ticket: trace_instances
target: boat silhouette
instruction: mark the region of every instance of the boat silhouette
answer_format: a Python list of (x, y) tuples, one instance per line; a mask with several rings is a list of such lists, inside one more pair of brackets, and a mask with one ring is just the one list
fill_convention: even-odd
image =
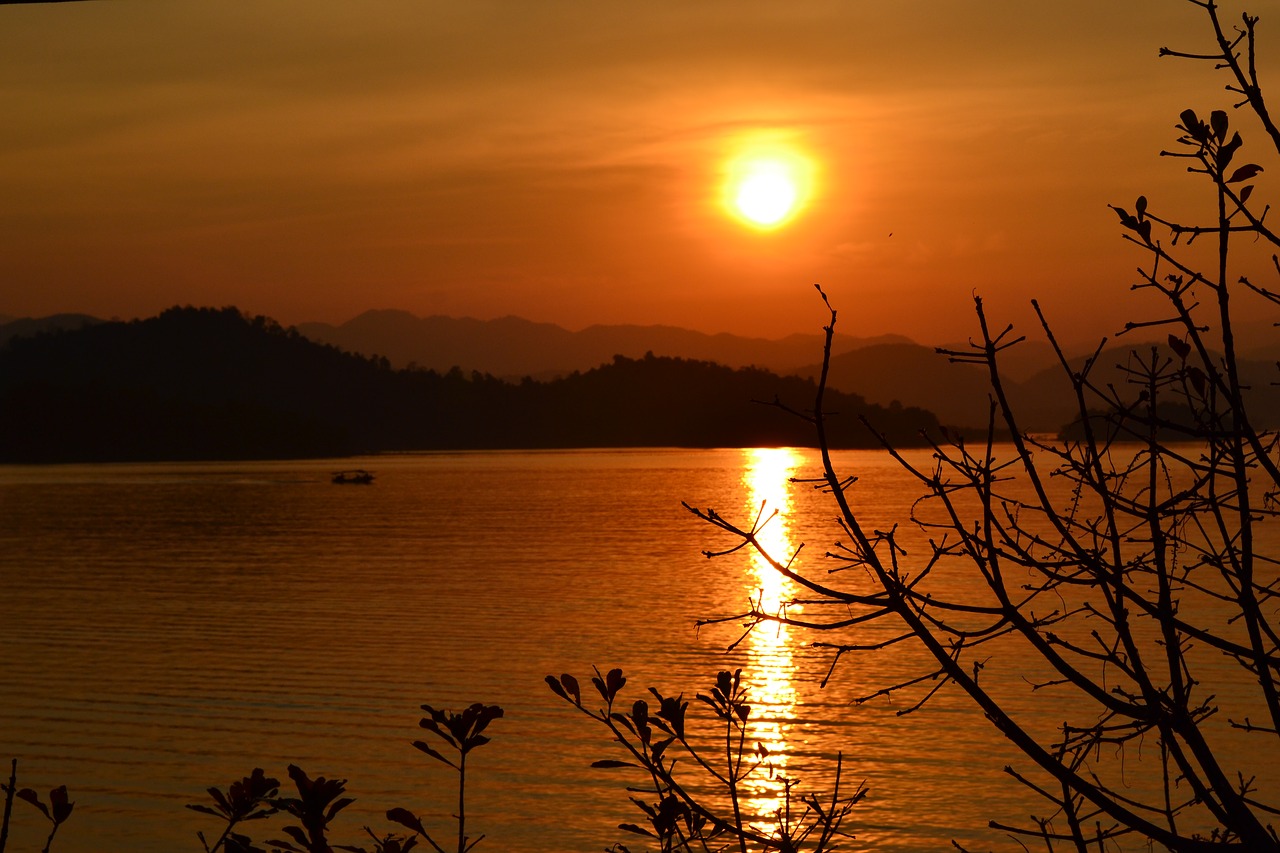
[(371, 472), (361, 469), (350, 470), (335, 472), (332, 476), (332, 482), (339, 485), (350, 484), (354, 484), (367, 485), (372, 484), (375, 475)]

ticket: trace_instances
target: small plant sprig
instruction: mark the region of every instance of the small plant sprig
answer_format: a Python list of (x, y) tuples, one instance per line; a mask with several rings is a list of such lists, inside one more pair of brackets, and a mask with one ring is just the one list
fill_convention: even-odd
[(29, 803), (43, 814), (52, 826), (41, 853), (49, 853), (54, 839), (59, 829), (72, 813), (75, 803), (70, 801), (65, 784), (49, 791), (49, 805), (45, 805), (33, 789), (27, 788), (16, 790), (16, 770), (17, 762), (15, 758), (11, 765), (11, 774), (8, 784), (0, 784), (6, 794), (3, 821), (0, 825), (0, 853), (4, 850), (6, 844), (13, 797)]
[(271, 839), (268, 843), (279, 850), (291, 853), (332, 853), (327, 838), (328, 826), (337, 814), (352, 803), (355, 799), (341, 796), (345, 791), (346, 780), (330, 779), (321, 776), (311, 779), (299, 766), (290, 764), (287, 771), (298, 792), (298, 797), (274, 799), (271, 804), (278, 810), (293, 816), (299, 821), (299, 826), (287, 826), (282, 830), (301, 846), (296, 847), (288, 841)]
[[(483, 834), (473, 840), (466, 834), (465, 791), (467, 755), (474, 749), (490, 742), (484, 731), (492, 721), (505, 715), (500, 706), (475, 703), (459, 713), (438, 709), (425, 704), (420, 707), (429, 715), (420, 720), (419, 726), (434, 734), (458, 754), (456, 763), (425, 741), (414, 741), (413, 746), (438, 761), (455, 769), (459, 773), (457, 811), (455, 817), (458, 821), (456, 853), (466, 853), (483, 839)], [(445, 853), (445, 849), (430, 836), (419, 818), (406, 808), (394, 808), (386, 813), (387, 819), (412, 830), (426, 840), (437, 853)], [(396, 853), (389, 849), (385, 853)], [(409, 840), (416, 843), (416, 837)]]
[[(595, 710), (583, 704), (581, 685), (573, 675), (547, 676), (545, 680), (554, 693), (609, 729), (631, 760), (604, 759), (592, 763), (596, 768), (636, 768), (647, 772), (656, 803), (632, 796), (631, 800), (644, 814), (649, 827), (628, 823), (618, 825), (621, 830), (658, 841), (662, 853), (691, 853), (727, 836), (742, 853), (750, 846), (765, 851), (828, 853), (837, 837), (851, 837), (840, 830), (841, 823), (866, 792), (860, 785), (850, 796), (839, 793), (843, 759), (837, 756), (834, 789), (829, 797), (794, 795), (795, 780), (783, 780), (783, 804), (768, 827), (758, 830), (743, 818), (741, 785), (753, 775), (771, 772), (768, 749), (762, 744), (748, 748), (746, 735), (751, 709), (740, 671), (721, 671), (708, 694), (696, 694), (723, 726), (724, 759), (712, 758), (695, 745), (688, 729), (688, 704), (682, 694), (668, 697), (652, 686), (648, 691), (657, 702), (657, 710), (651, 713), (648, 701), (638, 698), (627, 711), (621, 710), (618, 697), (627, 680), (619, 668), (603, 674), (597, 668), (591, 681), (605, 705)], [(677, 778), (677, 766), (700, 768), (714, 788), (726, 792), (732, 814), (722, 814), (718, 796), (692, 793), (683, 773)], [(616, 853), (630, 853), (624, 844), (615, 844)], [(676, 753), (693, 760), (681, 765)]]
[(280, 782), (276, 778), (266, 777), (262, 768), (255, 768), (250, 775), (232, 783), (225, 793), (215, 786), (206, 789), (215, 805), (187, 804), (188, 809), (221, 818), (226, 821), (226, 826), (211, 846), (202, 831), (197, 834), (206, 853), (215, 853), (220, 849), (230, 853), (260, 853), (260, 848), (255, 848), (247, 837), (233, 832), (234, 827), (240, 822), (261, 819), (275, 814), (277, 810), (271, 801), (277, 793)]

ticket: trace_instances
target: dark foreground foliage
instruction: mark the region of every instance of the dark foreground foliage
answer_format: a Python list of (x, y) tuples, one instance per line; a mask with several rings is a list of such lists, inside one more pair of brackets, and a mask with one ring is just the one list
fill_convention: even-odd
[[(597, 668), (590, 681), (600, 700), (585, 696), (578, 679), (569, 673), (544, 678), (553, 693), (608, 730), (624, 758), (595, 761), (593, 767), (628, 771), (630, 799), (643, 816), (643, 823), (622, 823), (619, 829), (656, 846), (661, 853), (693, 853), (728, 850), (788, 853), (832, 853), (841, 840), (855, 837), (842, 829), (843, 822), (867, 793), (863, 786), (842, 790), (843, 756), (835, 755), (833, 790), (821, 793), (801, 790), (799, 780), (780, 774), (768, 747), (749, 738), (753, 707), (740, 670), (719, 672), (709, 691), (695, 694), (699, 710), (709, 709), (709, 716), (689, 712), (690, 704), (683, 694), (672, 696), (650, 686), (647, 699), (637, 698), (628, 705), (620, 696), (628, 681), (620, 668), (603, 673)], [(750, 787), (762, 785), (780, 796), (769, 798), (772, 810), (753, 818)], [(633, 853), (626, 845), (619, 843), (609, 853)]]
[[(836, 756), (835, 788), (827, 794), (803, 793), (798, 782), (777, 772), (768, 749), (747, 738), (752, 709), (741, 671), (719, 673), (709, 690), (695, 697), (710, 713), (691, 713), (683, 694), (668, 696), (652, 686), (653, 708), (642, 698), (625, 707), (620, 695), (628, 680), (619, 668), (590, 678), (603, 704), (592, 703), (572, 675), (547, 676), (546, 681), (556, 695), (608, 729), (621, 747), (624, 759), (601, 759), (592, 767), (630, 769), (641, 786), (626, 788), (643, 817), (641, 823), (623, 823), (618, 828), (647, 846), (655, 843), (660, 853), (692, 853), (731, 849), (784, 853), (833, 853), (839, 840), (852, 837), (841, 829), (842, 822), (865, 795), (865, 789), (840, 790), (841, 758)], [(206, 800), (186, 808), (217, 820), (217, 830), (194, 832), (203, 853), (407, 853), (419, 848), (441, 853), (470, 853), (485, 837), (468, 834), (466, 788), (468, 755), (489, 742), (488, 726), (506, 715), (500, 706), (475, 703), (458, 712), (421, 705), (426, 714), (418, 725), (433, 738), (412, 742), (416, 749), (457, 773), (456, 832), (430, 831), (421, 816), (401, 805), (385, 810), (385, 819), (394, 829), (382, 832), (364, 825), (360, 844), (337, 843), (352, 830), (333, 826), (354, 799), (347, 795), (345, 779), (312, 776), (294, 763), (286, 768), (294, 791), (281, 793), (281, 781), (259, 768), (224, 788), (208, 787)], [(6, 848), (15, 800), (29, 802), (51, 825), (42, 853), (50, 853), (56, 834), (73, 810), (65, 785), (50, 791), (47, 806), (34, 790), (17, 788), (17, 763), (14, 759), (7, 784), (0, 783), (5, 805), (0, 822), (0, 853)], [(747, 810), (748, 786), (764, 779), (782, 792), (782, 805), (769, 815)], [(615, 843), (611, 853), (632, 853), (626, 845)]]
[[(395, 831), (379, 833), (367, 826), (361, 829), (373, 846), (334, 843), (331, 824), (355, 799), (345, 796), (347, 780), (310, 775), (300, 767), (291, 763), (286, 770), (296, 793), (280, 795), (280, 780), (267, 776), (261, 767), (229, 785), (225, 791), (215, 786), (207, 789), (210, 802), (187, 805), (192, 811), (217, 818), (223, 826), (212, 837), (199, 830), (195, 834), (204, 853), (298, 853), (408, 853), (423, 843), (438, 853), (469, 853), (485, 836), (472, 837), (466, 833), (465, 772), (467, 754), (490, 741), (483, 733), (491, 722), (504, 716), (502, 707), (476, 703), (457, 713), (422, 705), (428, 716), (421, 719), (420, 726), (440, 740), (439, 749), (421, 740), (412, 744), (424, 753), (458, 772), (456, 848), (452, 842), (436, 842), (415, 812), (403, 807), (389, 808), (385, 819), (398, 827)], [(58, 830), (74, 809), (64, 785), (52, 790), (46, 806), (34, 790), (17, 788), (17, 763), (14, 759), (7, 784), (0, 783), (5, 799), (3, 814), (0, 818), (0, 853), (5, 853), (15, 798), (32, 804), (52, 826), (42, 853), (49, 853)], [(258, 823), (273, 817), (267, 828), (258, 833), (276, 836), (258, 843), (243, 831), (243, 823)]]

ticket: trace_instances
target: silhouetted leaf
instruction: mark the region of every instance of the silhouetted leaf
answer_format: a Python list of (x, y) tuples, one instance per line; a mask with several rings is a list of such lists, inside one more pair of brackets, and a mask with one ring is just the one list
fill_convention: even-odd
[(1237, 132), (1230, 141), (1220, 147), (1216, 161), (1220, 171), (1224, 171), (1232, 160), (1237, 149), (1241, 146), (1242, 142), (1240, 135)]
[(223, 849), (228, 853), (268, 853), (265, 849), (254, 845), (249, 837), (235, 833), (229, 833), (225, 840)]
[(331, 821), (337, 814), (348, 806), (355, 802), (354, 798), (344, 798), (333, 803), (329, 808), (326, 814), (326, 821)]
[(429, 745), (421, 741), (414, 741), (413, 746), (423, 752), (439, 761), (457, 769), (457, 765)]
[(1249, 199), (1254, 189), (1254, 185), (1248, 185), (1243, 188), (1240, 193), (1240, 201), (1242, 205)]
[(679, 738), (683, 739), (684, 735), (685, 716), (688, 706), (688, 702), (681, 702), (679, 697), (660, 697), (660, 706), (659, 716), (670, 724), (672, 732)]
[(1181, 360), (1185, 360), (1189, 354), (1191, 349), (1190, 345), (1171, 333), (1168, 337), (1168, 344), (1178, 356)]
[(1181, 127), (1194, 139), (1202, 143), (1207, 141), (1208, 137), (1208, 129), (1202, 124), (1193, 110), (1187, 109), (1182, 112), (1180, 116), (1182, 123)]
[(656, 838), (656, 837), (653, 833), (634, 824), (626, 823), (622, 824), (619, 824), (618, 829), (647, 837)]
[(230, 814), (231, 808), (222, 791), (215, 786), (207, 789), (207, 793), (209, 793), (211, 797), (225, 813)]
[(1112, 206), (1112, 208), (1117, 214), (1123, 227), (1133, 230), (1138, 227), (1138, 220), (1125, 209), (1117, 206)]
[(1152, 225), (1151, 221), (1141, 221), (1137, 226), (1136, 231), (1146, 244), (1151, 245), (1152, 242), (1151, 237)]
[(630, 718), (621, 712), (612, 712), (608, 715), (611, 720), (623, 726), (632, 734), (637, 734), (634, 726)]
[(1148, 203), (1145, 196), (1139, 196), (1135, 203), (1135, 209), (1137, 217), (1140, 221), (1144, 219)]
[(630, 796), (628, 799), (647, 816), (651, 818), (656, 815), (656, 810), (648, 803), (634, 796)]
[(419, 722), (419, 726), (435, 733), (443, 738), (451, 740), (447, 733), (442, 730), (437, 722), (430, 718), (422, 718)]
[(642, 742), (647, 744), (651, 738), (651, 731), (648, 721), (648, 703), (641, 699), (637, 699), (633, 704), (631, 717), (635, 724), (635, 729), (639, 736)]
[(625, 685), (626, 679), (620, 667), (609, 670), (606, 676), (606, 686), (611, 696), (615, 696)]
[[(306, 835), (302, 829), (298, 827), (289, 826), (282, 829), (285, 833), (305, 847), (307, 846), (307, 839)], [(279, 842), (268, 842), (271, 844), (279, 844)]]
[(473, 742), (471, 748), (482, 745), (490, 741), (486, 737), (482, 743), (474, 742), (478, 737), (488, 726), (493, 721), (504, 717), (504, 710), (498, 705), (486, 705), (482, 703), (475, 703), (464, 712), (464, 718), (468, 720)]
[(713, 690), (713, 698), (701, 693), (695, 694), (696, 698), (707, 705), (715, 711), (717, 715), (721, 715), (721, 708), (720, 695), (718, 691)]
[(592, 762), (591, 767), (596, 768), (609, 769), (627, 767), (638, 767), (638, 765), (632, 763), (619, 760), (607, 759), (603, 759)]
[(581, 693), (579, 683), (575, 677), (567, 673), (561, 675), (561, 682), (564, 688), (573, 698), (576, 705), (581, 706)]
[(1262, 167), (1256, 164), (1247, 164), (1236, 169), (1225, 183), (1235, 183), (1253, 178), (1258, 174), (1263, 171)]
[(393, 808), (386, 811), (386, 818), (391, 821), (414, 831), (426, 837), (427, 833), (420, 820), (415, 814), (404, 808)]
[(197, 804), (187, 804), (186, 807), (191, 810), (211, 815), (217, 817), (226, 817), (223, 813), (208, 806)]
[(29, 788), (25, 788), (20, 790), (16, 793), (16, 797), (25, 801), (33, 805), (50, 820), (53, 820), (47, 807), (42, 803), (34, 790)]
[(1225, 140), (1226, 133), (1228, 128), (1228, 117), (1226, 112), (1222, 110), (1215, 110), (1211, 113), (1210, 124), (1215, 135), (1220, 142)]
[(546, 675), (545, 681), (553, 692), (562, 699), (568, 700), (568, 694), (562, 686), (559, 679), (552, 675)]
[(275, 839), (267, 842), (273, 849), (273, 853), (279, 853), (279, 851), (287, 851), (287, 853), (306, 853), (306, 849), (295, 847), (285, 840)]
[(446, 711), (423, 704), (421, 709), (428, 713), (428, 717), (422, 718), (419, 722), (420, 727), (431, 731), (443, 739), (455, 749), (461, 749), (460, 737), (453, 730), (458, 722), (453, 715)]

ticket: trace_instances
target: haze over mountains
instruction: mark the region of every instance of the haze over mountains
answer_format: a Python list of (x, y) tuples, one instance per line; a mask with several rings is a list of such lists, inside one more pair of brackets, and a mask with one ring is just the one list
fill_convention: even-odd
[[(421, 318), (400, 310), (369, 311), (339, 326), (308, 322), (295, 327), (306, 337), (353, 352), (386, 357), (394, 367), (416, 366), (443, 371), (455, 366), (501, 377), (547, 379), (607, 363), (615, 354), (637, 359), (650, 352), (657, 355), (711, 361), (730, 367), (757, 366), (781, 375), (816, 377), (824, 342), (823, 334), (794, 334), (781, 339), (748, 338), (729, 334), (709, 334), (668, 326), (593, 326), (574, 333), (555, 325), (510, 317), (487, 321), (436, 316)], [(837, 334), (833, 342), (832, 387), (886, 407), (895, 404), (933, 410), (945, 424), (975, 426), (986, 422), (987, 381), (982, 371), (969, 366), (950, 364), (932, 348), (895, 334), (865, 337)], [(1057, 361), (1048, 344), (1027, 341), (1020, 345), (1019, 358), (1010, 362), (1011, 379), (1024, 381)], [(1034, 417), (1035, 430), (1055, 430), (1061, 421)]]
[[(889, 343), (860, 348), (832, 357), (828, 381), (831, 387), (856, 394), (877, 405), (891, 406), (894, 402), (929, 409), (945, 424), (972, 429), (984, 428), (990, 418), (990, 381), (985, 366), (952, 363), (933, 349), (917, 345)], [(1072, 384), (1048, 345), (1024, 341), (1002, 359), (1003, 387), (1019, 419), (1021, 432), (1055, 433), (1078, 416)], [(1097, 387), (1115, 387), (1123, 399), (1134, 400), (1142, 390), (1130, 381), (1135, 353), (1148, 360), (1153, 350), (1160, 361), (1174, 358), (1168, 346), (1149, 342), (1133, 343), (1126, 341), (1110, 345), (1099, 353), (1088, 377)], [(1280, 374), (1275, 359), (1244, 358), (1237, 361), (1241, 376), (1248, 389), (1251, 415), (1259, 426), (1280, 427)], [(1082, 371), (1089, 356), (1078, 355), (1068, 358), (1072, 371)], [(817, 377), (820, 362), (796, 371), (800, 376)]]
[[(511, 316), (489, 321), (439, 316), (422, 318), (399, 310), (373, 310), (338, 326), (321, 323), (302, 323), (295, 327), (303, 336), (353, 352), (386, 357), (394, 367), (415, 366), (442, 371), (458, 366), (468, 373), (473, 370), (503, 378), (546, 378), (595, 367), (610, 361), (615, 354), (635, 359), (648, 353), (717, 362), (728, 367), (758, 366), (785, 375), (821, 356), (822, 334), (797, 334), (778, 340), (703, 333), (670, 326), (597, 325), (575, 332), (550, 323), (537, 323)], [(909, 339), (894, 334), (862, 339), (839, 334), (835, 349), (843, 351), (880, 343), (910, 343)]]
[[(444, 371), (454, 366), (509, 378), (527, 376), (544, 379), (605, 364), (616, 355), (638, 359), (649, 351), (657, 355), (711, 361), (730, 367), (756, 366), (783, 375), (818, 376), (824, 335), (798, 333), (778, 340), (703, 333), (666, 326), (593, 326), (577, 332), (513, 317), (490, 321), (438, 317), (419, 318), (404, 311), (369, 311), (340, 326), (308, 322), (295, 328), (306, 337), (366, 355), (383, 355), (395, 366), (413, 365)], [(967, 428), (983, 428), (989, 420), (989, 379), (983, 367), (951, 363), (934, 348), (898, 335), (859, 337), (836, 335), (829, 381), (833, 389), (858, 395), (874, 405), (913, 407), (932, 411), (943, 424)], [(1001, 363), (1007, 392), (1017, 406), (1024, 431), (1055, 432), (1076, 415), (1071, 388), (1049, 343), (1029, 338), (1007, 352)], [(1121, 367), (1135, 347), (1150, 350), (1151, 343), (1125, 337), (1102, 352), (1094, 377), (1103, 384), (1126, 385)], [(1280, 347), (1242, 362), (1243, 372), (1259, 390), (1270, 388)], [(1280, 422), (1280, 401), (1263, 392), (1255, 406), (1269, 421)], [(1069, 353), (1075, 370), (1090, 353)], [(946, 348), (964, 350), (967, 343), (951, 343)]]
[[(759, 367), (781, 375), (816, 377), (822, 353), (822, 334), (796, 334), (780, 339), (749, 338), (727, 334), (709, 334), (667, 326), (594, 326), (578, 331), (512, 317), (488, 321), (437, 316), (421, 318), (404, 311), (375, 309), (342, 324), (304, 323), (293, 328), (303, 337), (363, 356), (385, 358), (393, 368), (419, 367), (443, 373), (457, 367), (467, 376), (474, 372), (513, 381), (526, 377), (544, 381), (610, 363), (616, 355), (636, 360), (648, 354), (713, 362), (729, 367)], [(950, 363), (934, 349), (898, 335), (861, 338), (837, 334), (829, 382), (835, 390), (858, 395), (875, 405), (924, 408), (935, 413), (943, 424), (978, 428), (988, 421), (989, 381), (982, 367)], [(1074, 415), (1070, 387), (1048, 343), (1028, 339), (1009, 352), (1003, 361), (1009, 395), (1018, 406), (1023, 429), (1040, 432), (1055, 431)], [(1241, 367), (1254, 387), (1257, 414), (1280, 424), (1280, 394), (1273, 385), (1280, 346), (1249, 350)], [(0, 324), (0, 347), (13, 336), (28, 336), (47, 328), (73, 329), (100, 321), (86, 315), (70, 314), (40, 319), (12, 319)], [(1151, 344), (1121, 339), (1101, 355), (1095, 378), (1123, 387), (1126, 381), (1121, 366), (1135, 347), (1149, 349)], [(1077, 370), (1086, 355), (1072, 356)]]

